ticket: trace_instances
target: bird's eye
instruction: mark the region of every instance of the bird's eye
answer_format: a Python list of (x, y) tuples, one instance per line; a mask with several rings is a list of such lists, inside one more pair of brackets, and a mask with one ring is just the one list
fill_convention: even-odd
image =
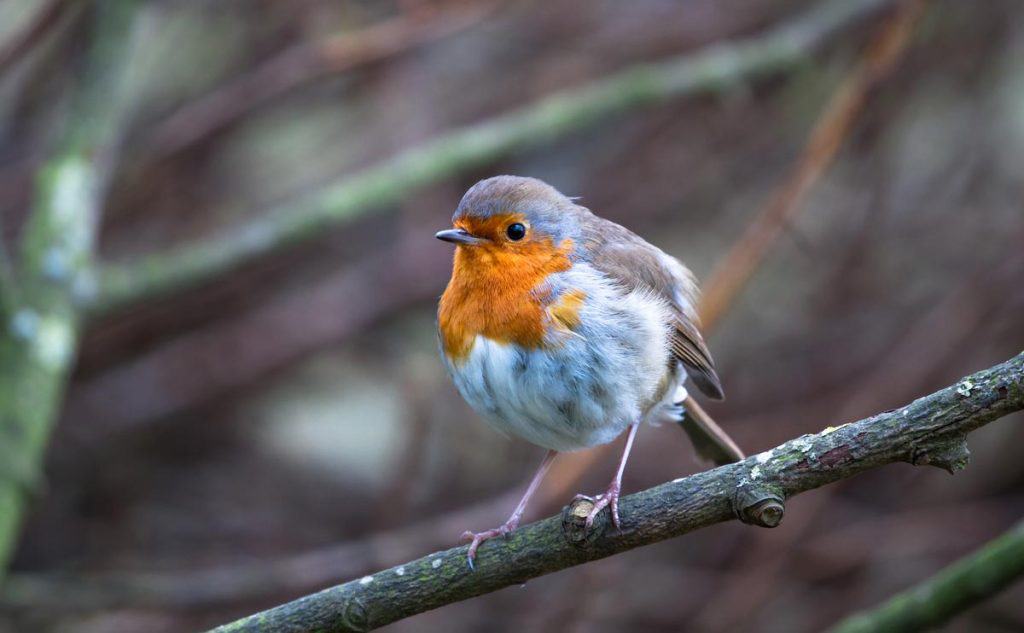
[(513, 241), (518, 241), (525, 237), (526, 231), (526, 227), (521, 223), (513, 223), (507, 227), (506, 233), (508, 238)]

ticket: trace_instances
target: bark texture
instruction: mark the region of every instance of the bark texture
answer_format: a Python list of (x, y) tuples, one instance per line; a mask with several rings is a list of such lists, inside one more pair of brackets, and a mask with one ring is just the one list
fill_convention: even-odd
[(774, 527), (783, 520), (785, 499), (885, 464), (900, 462), (936, 466), (954, 473), (967, 465), (966, 435), (991, 421), (1024, 408), (1024, 353), (999, 365), (975, 373), (946, 388), (894, 410), (795, 439), (740, 462), (682, 478), (621, 499), (622, 531), (611, 530), (607, 512), (602, 513), (589, 532), (583, 528), (589, 502), (581, 500), (566, 508), (561, 517), (553, 517), (522, 527), (505, 540), (488, 541), (478, 552), (475, 572), (467, 567), (465, 546), (445, 550), (302, 598), (214, 629), (219, 633), (243, 631), (366, 631), (431, 609), (524, 582), (533, 578), (736, 518), (755, 525)]

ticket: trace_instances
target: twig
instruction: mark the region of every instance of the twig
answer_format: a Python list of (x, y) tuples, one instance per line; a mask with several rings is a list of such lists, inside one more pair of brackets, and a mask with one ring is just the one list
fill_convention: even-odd
[[(720, 261), (705, 284), (699, 307), (702, 332), (707, 336), (716, 328), (748, 281), (755, 273), (781, 235), (786, 225), (792, 222), (802, 208), (799, 204), (808, 190), (825, 171), (862, 108), (870, 87), (876, 86), (898, 60), (922, 3), (916, 0), (903, 3), (903, 9), (884, 25), (866, 52), (860, 65), (854, 69), (833, 95), (820, 116), (797, 164), (787, 181), (781, 186), (771, 204), (752, 220), (743, 234)], [(567, 492), (590, 466), (608, 454), (609, 449), (607, 445), (569, 455), (557, 462), (545, 482), (543, 490)]]
[(722, 631), (742, 630), (744, 621), (758, 621), (748, 619), (763, 602), (769, 599), (776, 586), (772, 580), (784, 576), (792, 546), (805, 540), (815, 520), (827, 508), (832, 507), (833, 496), (837, 494), (835, 488), (827, 488), (803, 503), (800, 513), (788, 524), (784, 533), (762, 534), (751, 535), (755, 541), (739, 549), (738, 559), (730, 566), (736, 570), (742, 570), (735, 580), (726, 584), (704, 603), (692, 620), (697, 630)]
[(52, 0), (38, 10), (24, 29), (14, 35), (0, 47), (0, 76), (23, 57), (62, 16), (69, 9), (77, 3), (62, 0)]
[[(187, 334), (73, 387), (68, 395), (65, 422), (70, 431), (82, 439), (99, 440), (112, 433), (176, 413), (261, 377), (326, 344), (357, 333), (385, 315), (437, 296), (446, 270), (450, 270), (450, 255), (418, 236), (397, 237), (392, 245), (352, 267), (339, 270), (317, 285), (295, 289), (249, 312)], [(162, 385), (156, 390), (141, 389), (146, 395), (139, 397), (141, 384)], [(350, 300), (356, 296), (373, 298), (359, 303)], [(280, 324), (302, 322), (302, 327), (284, 327)]]
[[(802, 208), (801, 203), (808, 192), (830, 166), (866, 102), (869, 91), (886, 77), (902, 56), (914, 27), (923, 12), (924, 0), (904, 0), (895, 14), (883, 24), (863, 54), (860, 64), (854, 68), (832, 96), (817, 121), (798, 163), (771, 203), (748, 225), (747, 230), (718, 264), (707, 283), (699, 308), (704, 330), (707, 335), (718, 325), (748, 281), (755, 273), (786, 227), (791, 225)], [(708, 604), (702, 613), (711, 618), (730, 618), (735, 621), (744, 617), (740, 609), (722, 609), (721, 605), (753, 604), (767, 585), (754, 578), (748, 578)], [(700, 408), (697, 403), (688, 401), (686, 407)], [(782, 565), (781, 557), (774, 557), (776, 565)], [(766, 567), (761, 573), (770, 574), (774, 571)]]
[(60, 402), (67, 373), (74, 357), (80, 321), (76, 298), (88, 278), (105, 187), (127, 102), (123, 96), (122, 64), (131, 57), (124, 49), (129, 44), (134, 1), (112, 0), (97, 5), (88, 64), (57, 152), (45, 163), (37, 179), (36, 201), (25, 227), (19, 268), (20, 310), (14, 322), (0, 330), (0, 436), (5, 451), (21, 459), (21, 477), (0, 476), (0, 577), (16, 542), (29, 477), (37, 472)]
[[(893, 405), (905, 398), (937, 368), (949, 364), (956, 355), (951, 352), (962, 342), (969, 341), (983, 320), (991, 316), (992, 305), (977, 296), (980, 275), (995, 287), (1010, 287), (1024, 261), (1024, 254), (1009, 256), (998, 270), (986, 267), (955, 288), (929, 314), (915, 322), (915, 326), (887, 356), (892, 361), (881, 365), (865, 379), (855, 384), (848, 395), (837, 405), (833, 405), (837, 419), (847, 419), (866, 413), (867, 393), (874, 394), (874, 401)], [(823, 491), (812, 508), (805, 508), (801, 515), (803, 523), (798, 530), (790, 529), (785, 543), (763, 539), (752, 547), (745, 548), (743, 560), (736, 568), (752, 570), (708, 600), (695, 622), (706, 624), (709, 630), (733, 630), (770, 596), (771, 578), (778, 576), (786, 559), (778, 554), (790, 549), (786, 546), (806, 539), (804, 532), (816, 515), (829, 506), (826, 497), (830, 490)], [(752, 564), (758, 561), (765, 563), (755, 568)]]
[(401, 435), (402, 449), (398, 464), (380, 496), (375, 513), (376, 527), (388, 527), (407, 515), (428, 458), (430, 447), (429, 439), (434, 428), (432, 404), (440, 385), (435, 356), (418, 354), (413, 356), (404, 369), (401, 387), (401, 392), (408, 412), (403, 421), (405, 425)]
[[(0, 78), (16, 64), (45, 36), (46, 32), (56, 25), (73, 3), (62, 0), (52, 0), (38, 9), (25, 26), (0, 45)], [(11, 259), (0, 235), (0, 317), (9, 317), (13, 315), (20, 301), (18, 284)]]
[(841, 622), (831, 629), (831, 633), (865, 633), (883, 631), (898, 631), (907, 632), (929, 630), (946, 622), (955, 616), (984, 601), (1006, 588), (1024, 575), (1024, 522), (1020, 522), (1009, 531), (925, 581), (893, 597), (876, 609), (855, 615)]
[(415, 188), (490, 161), (508, 153), (539, 145), (618, 113), (682, 96), (720, 91), (743, 80), (770, 74), (803, 61), (817, 45), (839, 30), (885, 6), (890, 0), (826, 0), (800, 17), (760, 37), (712, 46), (702, 52), (675, 57), (659, 63), (641, 64), (585, 86), (560, 92), (521, 109), (440, 137), (358, 173), (226, 235), (205, 240), (125, 264), (106, 266), (95, 311), (107, 311), (139, 300), (208, 281), (264, 255), (308, 239), (364, 213), (398, 202)]
[[(0, 586), (0, 610), (41, 609), (63, 611), (89, 611), (124, 608), (143, 608), (200, 610), (282, 596), (299, 595), (324, 586), (341, 577), (357, 577), (381, 567), (395, 565), (424, 551), (446, 546), (468, 525), (485, 524), (516, 503), (522, 492), (518, 484), (505, 492), (437, 516), (428, 517), (348, 541), (252, 561), (224, 561), (206, 566), (157, 571), (61, 572), (11, 573)], [(864, 535), (898, 523), (898, 515), (853, 523), (841, 532), (819, 534), (806, 544), (807, 555), (820, 559), (841, 551), (843, 559), (862, 557), (857, 546), (871, 547)], [(574, 490), (539, 490), (533, 507), (550, 509), (561, 506)], [(823, 407), (805, 403), (797, 409), (791, 406), (779, 418), (780, 422), (816, 415)], [(986, 505), (1001, 504), (1002, 509), (1013, 509), (1015, 498), (970, 505), (968, 514), (991, 515)], [(913, 516), (924, 524), (940, 515), (919, 510)], [(760, 419), (735, 420), (743, 428), (756, 427)], [(847, 391), (857, 392), (863, 383), (853, 383)], [(829, 404), (835, 400), (836, 394), (824, 398)], [(808, 508), (802, 506), (800, 516), (808, 515)], [(756, 570), (767, 561), (760, 558)], [(787, 533), (794, 528), (787, 522)], [(740, 577), (751, 574), (747, 569)]]
[[(962, 326), (954, 312), (971, 312), (970, 317), (991, 313), (991, 307), (975, 296), (967, 296), (967, 288), (976, 291), (978, 286), (974, 275), (963, 286), (954, 290), (924, 322), (895, 349), (891, 350), (888, 357), (901, 360), (884, 366), (856, 384), (834, 409), (837, 419), (851, 419), (850, 410), (862, 416), (866, 410), (856, 405), (866, 399), (864, 394), (875, 389), (876, 401), (895, 404), (913, 392), (915, 387), (924, 383), (929, 374), (955, 356), (948, 351), (955, 350), (960, 342), (969, 340), (976, 328)], [(781, 540), (762, 537), (751, 546), (745, 548), (734, 568), (747, 570), (742, 576), (719, 592), (707, 602), (694, 620), (708, 630), (734, 630), (771, 596), (772, 579), (782, 574), (784, 565), (792, 560), (782, 554), (791, 551), (791, 545), (807, 541), (812, 535), (807, 532), (817, 517), (826, 509), (833, 510), (835, 505), (830, 502), (836, 488), (822, 490), (813, 503), (803, 506), (798, 526), (789, 525), (785, 536)], [(930, 357), (922, 358), (904, 349), (909, 342), (921, 343), (921, 339), (946, 352), (943, 360)], [(1010, 282), (1008, 276), (986, 270), (986, 279)], [(968, 323), (977, 324), (975, 318), (967, 318)], [(944, 328), (927, 326), (942, 323)]]
[[(1019, 518), (1019, 508), (1024, 507), (1024, 498), (1019, 493), (968, 501), (953, 500), (943, 505), (908, 505), (897, 512), (878, 516), (869, 516), (823, 532), (818, 531), (796, 544), (792, 557), (802, 561), (816, 561), (811, 577), (812, 581), (843, 576), (885, 560), (890, 565), (898, 565), (899, 559), (911, 559), (929, 554), (963, 548), (988, 538), (991, 525), (1004, 525)], [(880, 542), (880, 535), (885, 535), (885, 542)]]
[[(1020, 271), (1024, 270), (1024, 251), (1011, 251), (995, 266), (979, 265), (975, 271), (970, 271), (928, 310), (908, 322), (906, 329), (888, 349), (887, 362), (877, 366), (870, 377), (836, 410), (840, 418), (851, 418), (863, 414), (874, 406), (884, 406), (897, 402), (928, 377), (927, 372), (955, 363), (962, 355), (958, 351), (961, 345), (969, 344), (992, 317), (993, 312), (1006, 306), (1006, 294), (1019, 283)], [(1024, 244), (1024, 232), (1018, 238)], [(999, 287), (1003, 292), (989, 291)]]
[(105, 574), (13, 573), (0, 585), (0, 608), (69, 611), (127, 608), (183, 609), (194, 610), (263, 599), (269, 596), (294, 595), (309, 591), (334, 581), (340, 576), (353, 576), (383, 565), (394, 564), (430, 548), (443, 546), (468, 525), (481, 523), (515, 503), (522, 493), (516, 489), (483, 502), (359, 539), (273, 559), (223, 564), (203, 569), (190, 569), (173, 572), (114, 572)]
[[(242, 319), (215, 325), (162, 346), (130, 364), (104, 373), (77, 387), (71, 394), (67, 410), (72, 422), (85, 419), (103, 421), (82, 425), (71, 423), (70, 428), (87, 430), (95, 436), (97, 431), (127, 428), (139, 422), (172, 414), (225, 390), (249, 383), (254, 378), (330, 341), (334, 341), (353, 332), (353, 324), (362, 324), (386, 311), (434, 296), (438, 292), (424, 273), (449, 264), (437, 260), (429, 250), (419, 258), (409, 254), (397, 259), (389, 255), (381, 260), (388, 262), (387, 291), (370, 293), (378, 300), (363, 304), (363, 309), (355, 312), (374, 312), (372, 316), (361, 314), (351, 316), (353, 306), (343, 297), (366, 294), (362, 287), (366, 283), (358, 274), (367, 272), (365, 268), (339, 273), (337, 280), (312, 289), (307, 288), (263, 307)], [(544, 486), (549, 496), (562, 496), (588, 467), (606, 453), (599, 449), (568, 455), (557, 464)], [(310, 305), (324, 305), (323, 314), (346, 314), (346, 319), (331, 319), (286, 335), (278, 334), (285, 314), (299, 309), (306, 314), (318, 313)], [(131, 394), (139, 392), (136, 382), (141, 374), (164, 385), (159, 392), (144, 399), (133, 398)], [(122, 275), (135, 275), (126, 267), (108, 268), (107, 281)], [(238, 362), (238, 357), (215, 352), (226, 347), (244, 350), (245, 362)], [(392, 270), (394, 261), (414, 263), (408, 272)], [(371, 278), (380, 278), (381, 267), (370, 261)], [(421, 251), (418, 240), (397, 249)], [(378, 297), (403, 297), (402, 302), (380, 301)], [(273, 345), (251, 345), (252, 340), (274, 341)]]
[(1000, 417), (1024, 408), (1024, 352), (1006, 362), (966, 377), (955, 384), (898, 409), (813, 435), (806, 435), (743, 461), (661, 485), (622, 499), (620, 511), (625, 519), (622, 532), (610, 532), (605, 512), (588, 532), (583, 521), (591, 507), (587, 500), (577, 500), (559, 517), (552, 517), (519, 529), (508, 540), (488, 542), (479, 552), (474, 573), (465, 565), (466, 546), (454, 548), (340, 585), (217, 628), (218, 633), (237, 631), (366, 631), (419, 613), (525, 581), (558, 570), (670, 538), (734, 518), (758, 525), (775, 526), (782, 518), (786, 498), (895, 461), (938, 466), (952, 472), (964, 467), (967, 457), (966, 434)]
[[(770, 207), (752, 221), (745, 232), (716, 267), (716, 271), (703, 289), (699, 307), (701, 330), (707, 336), (717, 327), (741, 290), (745, 281), (751, 278), (781, 233), (781, 224), (799, 210), (798, 197), (785, 198), (787, 206), (781, 209), (782, 217)], [(849, 108), (850, 98), (844, 96), (856, 89), (864, 92), (879, 81), (884, 73), (875, 74), (870, 83), (864, 81), (865, 69), (861, 68), (851, 73), (850, 77), (829, 101), (815, 127), (820, 132), (811, 135), (800, 162), (788, 181), (780, 190), (777, 200), (784, 201), (783, 193), (794, 186), (793, 182), (806, 178), (802, 173), (808, 171), (808, 165), (816, 165), (813, 176), (805, 185), (810, 186), (824, 170), (828, 162), (818, 147), (822, 142), (820, 138), (828, 131), (827, 137), (838, 148), (859, 108), (847, 112), (845, 117), (838, 116), (837, 111), (842, 108)], [(605, 445), (585, 452), (568, 454), (555, 464), (542, 486), (542, 492), (551, 497), (565, 495), (593, 464), (602, 460), (611, 450)], [(861, 67), (868, 67), (875, 56), (891, 49), (887, 35), (892, 29), (892, 22), (886, 24), (885, 30), (869, 48)], [(751, 250), (753, 241), (758, 241), (757, 253)], [(842, 130), (835, 126), (841, 122), (846, 124)]]
[(7, 318), (11, 317), (14, 313), (19, 302), (19, 296), (18, 283), (13, 266), (4, 243), (2, 235), (0, 235), (0, 317)]
[(427, 7), (402, 14), (354, 33), (346, 32), (318, 42), (298, 44), (287, 49), (243, 75), (225, 84), (206, 96), (183, 106), (157, 125), (146, 143), (146, 160), (153, 160), (181, 151), (226, 126), (250, 111), (298, 87), (326, 74), (338, 74), (368, 63), (380, 60), (445, 37), (470, 27), (496, 8), (496, 3), (489, 1), (474, 3), (456, 2), (444, 7)]
[(813, 129), (808, 142), (794, 171), (708, 278), (700, 309), (702, 323), (716, 323), (736, 296), (757, 270), (771, 246), (799, 214), (806, 195), (833, 161), (866, 102), (869, 93), (891, 70), (902, 56), (914, 27), (924, 8), (925, 0), (904, 0), (899, 11), (884, 24), (880, 32), (867, 50), (861, 63), (846, 79), (832, 96)]

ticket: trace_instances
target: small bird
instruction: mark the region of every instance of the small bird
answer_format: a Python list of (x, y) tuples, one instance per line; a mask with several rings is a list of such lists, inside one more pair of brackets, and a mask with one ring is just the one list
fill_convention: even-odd
[(539, 179), (499, 175), (479, 182), (467, 191), (454, 214), (453, 227), (436, 233), (438, 239), (456, 244), (452, 276), (439, 304), (438, 327), (442, 359), (460, 394), (489, 424), (502, 433), (516, 435), (549, 451), (508, 521), (495, 529), (462, 534), (471, 543), (468, 556), (471, 569), (478, 547), (486, 540), (512, 532), (558, 452), (577, 450), (611, 442), (626, 431), (626, 444), (615, 475), (605, 492), (594, 498), (586, 526), (609, 505), (614, 527), (619, 528), (618, 502), (623, 472), (640, 423), (669, 421), (681, 424), (702, 456), (720, 464), (739, 460), (744, 456), (734, 442), (705, 415), (687, 416), (683, 406), (687, 376), (708, 397), (721, 400), (724, 394), (710, 354), (697, 327), (695, 278), (680, 262), (618, 224), (599, 217)]

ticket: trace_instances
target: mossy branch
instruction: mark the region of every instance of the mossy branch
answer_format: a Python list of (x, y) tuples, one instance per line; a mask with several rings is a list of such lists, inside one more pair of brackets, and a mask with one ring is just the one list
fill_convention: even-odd
[(552, 141), (623, 112), (686, 95), (719, 92), (745, 81), (789, 68), (806, 61), (814, 49), (830, 35), (887, 5), (891, 0), (826, 0), (797, 18), (758, 37), (711, 46), (694, 54), (686, 54), (657, 63), (641, 64), (584, 86), (559, 92), (523, 108), (482, 123), (449, 133), (348, 177), (233, 232), (123, 264), (110, 264), (103, 269), (99, 297), (92, 310), (98, 313), (208, 281), (264, 255), (308, 239), (363, 214), (399, 202), (415, 188), (489, 162), (509, 153)]
[(126, 109), (123, 97), (123, 62), (131, 57), (125, 49), (130, 39), (134, 0), (113, 0), (96, 4), (91, 48), (81, 83), (76, 87), (66, 124), (55, 150), (37, 175), (34, 207), (27, 221), (17, 269), (18, 296), (15, 310), (4, 318), (0, 332), (0, 520), (0, 578), (15, 544), (27, 493), (37, 485), (39, 467), (62, 394), (64, 383), (76, 350), (80, 316), (79, 300), (94, 285), (90, 272), (100, 210), (112, 159)]
[(18, 284), (10, 258), (7, 252), (6, 247), (0, 235), (0, 319), (6, 319), (13, 315), (19, 302), (18, 295), (19, 295)]
[(868, 633), (882, 631), (917, 631), (930, 630), (941, 625), (965, 610), (984, 601), (1024, 576), (1024, 522), (1020, 522), (1004, 534), (920, 584), (894, 596), (877, 609), (852, 616), (831, 629), (831, 633)]
[(894, 461), (935, 465), (953, 470), (963, 465), (965, 435), (1002, 416), (1024, 409), (1024, 352), (1009, 361), (974, 374), (949, 387), (893, 411), (796, 439), (742, 461), (681, 479), (623, 498), (619, 509), (624, 523), (620, 532), (611, 531), (604, 512), (589, 532), (582, 527), (586, 501), (577, 501), (558, 516), (520, 528), (508, 539), (487, 542), (479, 551), (474, 572), (466, 566), (466, 546), (449, 549), (311, 595), (215, 629), (217, 633), (244, 631), (365, 631), (448, 604), (524, 582), (532, 578), (673, 537), (738, 517), (751, 524), (774, 528), (782, 520), (786, 498)]

